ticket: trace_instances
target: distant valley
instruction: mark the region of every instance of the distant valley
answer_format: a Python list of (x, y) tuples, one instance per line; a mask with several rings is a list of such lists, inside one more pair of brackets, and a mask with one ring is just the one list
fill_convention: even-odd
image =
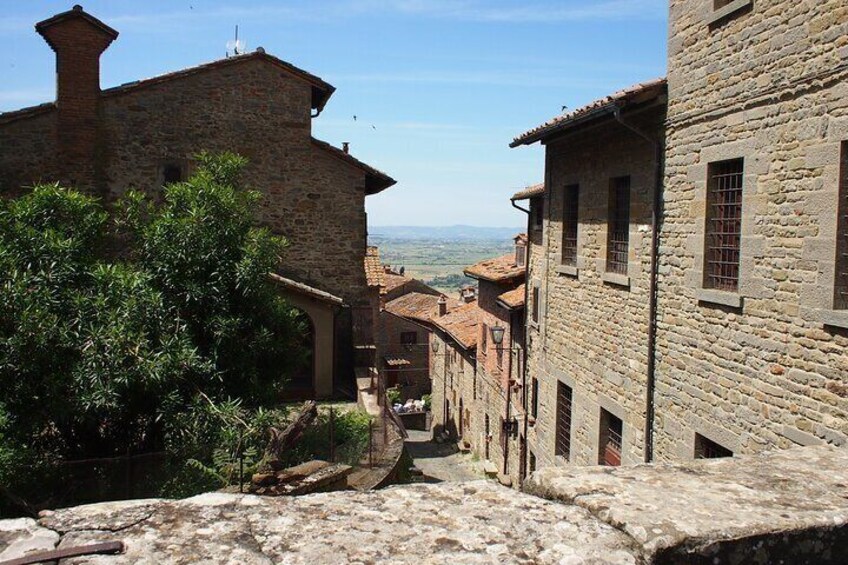
[(413, 226), (369, 226), (369, 244), (379, 247), (382, 262), (396, 268), (404, 267), (406, 275), (422, 280), (451, 297), (457, 297), (460, 287), (476, 282), (464, 276), (463, 269), (481, 260), (509, 253), (514, 248), (513, 237), (524, 230), (520, 228), (482, 227), (458, 225), (429, 227)]

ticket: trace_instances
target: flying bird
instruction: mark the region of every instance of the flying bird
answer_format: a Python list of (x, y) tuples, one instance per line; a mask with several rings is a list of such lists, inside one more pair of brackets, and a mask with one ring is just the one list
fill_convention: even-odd
[(356, 121), (357, 121), (357, 115), (353, 115), (353, 120)]

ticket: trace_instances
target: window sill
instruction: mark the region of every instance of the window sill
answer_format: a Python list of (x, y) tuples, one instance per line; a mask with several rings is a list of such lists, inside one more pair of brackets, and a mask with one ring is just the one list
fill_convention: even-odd
[(628, 288), (630, 287), (630, 276), (606, 272), (602, 274), (602, 281), (605, 283)]
[(707, 24), (710, 26), (714, 26), (737, 12), (750, 7), (753, 3), (753, 0), (734, 0), (734, 1), (721, 8), (714, 11), (707, 17)]
[(742, 308), (743, 304), (743, 298), (740, 294), (731, 292), (703, 288), (697, 290), (696, 294), (698, 301), (711, 304), (725, 306), (733, 308)]
[(848, 310), (820, 310), (820, 319), (824, 325), (837, 328), (848, 329)]
[(577, 277), (579, 273), (579, 269), (575, 266), (571, 265), (560, 265), (556, 267), (556, 272), (561, 275), (565, 275), (573, 277)]

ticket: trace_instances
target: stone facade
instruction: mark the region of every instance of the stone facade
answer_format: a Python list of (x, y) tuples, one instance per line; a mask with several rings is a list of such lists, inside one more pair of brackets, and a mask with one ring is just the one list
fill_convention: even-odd
[[(539, 323), (531, 322), (528, 330), (531, 342), (527, 377), (538, 380), (537, 416), (530, 430), (529, 446), (541, 467), (567, 461), (582, 464), (599, 463), (602, 409), (622, 419), (622, 463), (635, 463), (643, 460), (647, 363), (648, 296), (650, 287), (651, 208), (656, 168), (653, 146), (611, 119), (587, 132), (579, 132), (547, 142), (545, 216), (542, 230), (536, 230), (545, 243), (531, 256), (530, 285), (537, 290), (538, 304), (528, 306), (539, 311)], [(630, 177), (630, 218), (627, 271), (625, 276), (608, 274), (607, 253), (610, 184), (613, 178)], [(562, 252), (565, 189), (578, 185), (577, 264), (563, 265)], [(572, 395), (570, 454), (557, 447), (557, 408), (558, 386), (569, 386)], [(624, 118), (653, 135), (661, 135), (664, 110), (661, 104), (632, 117), (625, 113)]]
[[(59, 64), (57, 102), (0, 115), (0, 192), (13, 195), (36, 183), (62, 181), (97, 195), (112, 204), (130, 189), (140, 190), (157, 200), (166, 181), (185, 179), (191, 173), (194, 156), (201, 151), (238, 153), (250, 160), (240, 181), (262, 193), (258, 221), (288, 239), (289, 244), (279, 268), (280, 274), (343, 299), (346, 307), (336, 317), (336, 351), (321, 353), (335, 358), (337, 370), (352, 373), (352, 319), (372, 305), (363, 267), (367, 233), (364, 198), (394, 184), (394, 180), (310, 135), (312, 121), (335, 89), (322, 80), (260, 50), (181, 71), (104, 90), (99, 86), (99, 54), (117, 33), (78, 8), (39, 23), (37, 28), (56, 52)], [(74, 41), (61, 39), (70, 33)]]
[[(669, 95), (665, 187), (665, 212), (661, 235), (661, 272), (659, 288), (656, 450), (660, 460), (692, 458), (697, 433), (738, 454), (826, 441), (843, 446), (848, 438), (848, 311), (834, 311), (834, 267), (841, 149), (848, 136), (848, 7), (840, 0), (805, 2), (769, 0), (731, 3), (740, 7), (717, 21), (711, 3), (691, 0), (672, 0), (669, 49)], [(704, 288), (704, 268), (706, 191), (710, 164), (729, 159), (744, 159), (739, 292), (717, 293)]]
[[(842, 2), (732, 1), (721, 6), (702, 0), (671, 1), (667, 106), (662, 103), (665, 81), (653, 81), (622, 91), (531, 130), (512, 144), (546, 143), (545, 216), (541, 254), (530, 253), (529, 295), (528, 312), (539, 310), (539, 325), (528, 315), (528, 382), (538, 379), (538, 414), (528, 433), (530, 455), (543, 467), (564, 463), (556, 443), (557, 386), (567, 386), (572, 392), (570, 462), (593, 465), (601, 460), (605, 425), (617, 417), (622, 423), (621, 462), (633, 463), (652, 456), (663, 461), (686, 460), (697, 456), (737, 454), (827, 442), (842, 446), (848, 439), (848, 311), (836, 300), (839, 241), (848, 237), (838, 223), (845, 200), (848, 142), (848, 10)], [(704, 274), (715, 262), (716, 236), (706, 237), (716, 202), (708, 199), (708, 188), (718, 182), (714, 167), (732, 160), (740, 164), (741, 220), (738, 261), (722, 261), (738, 269), (738, 290), (715, 289)], [(630, 228), (626, 276), (605, 274), (609, 179), (630, 176)], [(562, 266), (564, 187), (579, 184), (576, 263)], [(656, 258), (656, 318), (651, 317), (652, 185), (657, 174), (653, 142), (664, 144)], [(656, 322), (655, 347), (650, 346), (652, 320)]]

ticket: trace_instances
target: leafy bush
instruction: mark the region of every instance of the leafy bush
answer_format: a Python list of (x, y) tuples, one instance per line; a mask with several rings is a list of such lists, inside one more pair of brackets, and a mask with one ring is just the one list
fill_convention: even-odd
[(233, 481), (234, 418), (248, 424), (247, 440), (239, 432), (238, 454), (256, 458), (245, 443), (271, 413), (260, 408), (274, 405), (287, 378), (308, 353), (299, 348), (299, 333), (304, 331), (295, 312), (276, 293), (266, 274), (275, 268), (286, 241), (254, 225), (259, 193), (238, 187), (237, 178), (246, 161), (234, 154), (201, 155), (197, 171), (188, 181), (166, 186), (162, 205), (155, 205), (139, 192), (129, 192), (113, 225), (97, 199), (56, 185), (40, 185), (19, 199), (0, 201), (0, 404), (0, 478), (9, 471), (9, 454), (25, 445), (36, 462), (109, 456), (168, 448), (173, 460), (194, 458), (199, 473), (213, 465), (221, 480)]
[(397, 387), (393, 387), (386, 389), (386, 395), (390, 405), (394, 406), (393, 405), (400, 402), (401, 398), (401, 390)]
[(432, 395), (430, 394), (425, 394), (423, 395), (422, 396), (422, 400), (424, 405), (424, 409), (426, 410), (430, 410), (431, 409), (432, 399)]

